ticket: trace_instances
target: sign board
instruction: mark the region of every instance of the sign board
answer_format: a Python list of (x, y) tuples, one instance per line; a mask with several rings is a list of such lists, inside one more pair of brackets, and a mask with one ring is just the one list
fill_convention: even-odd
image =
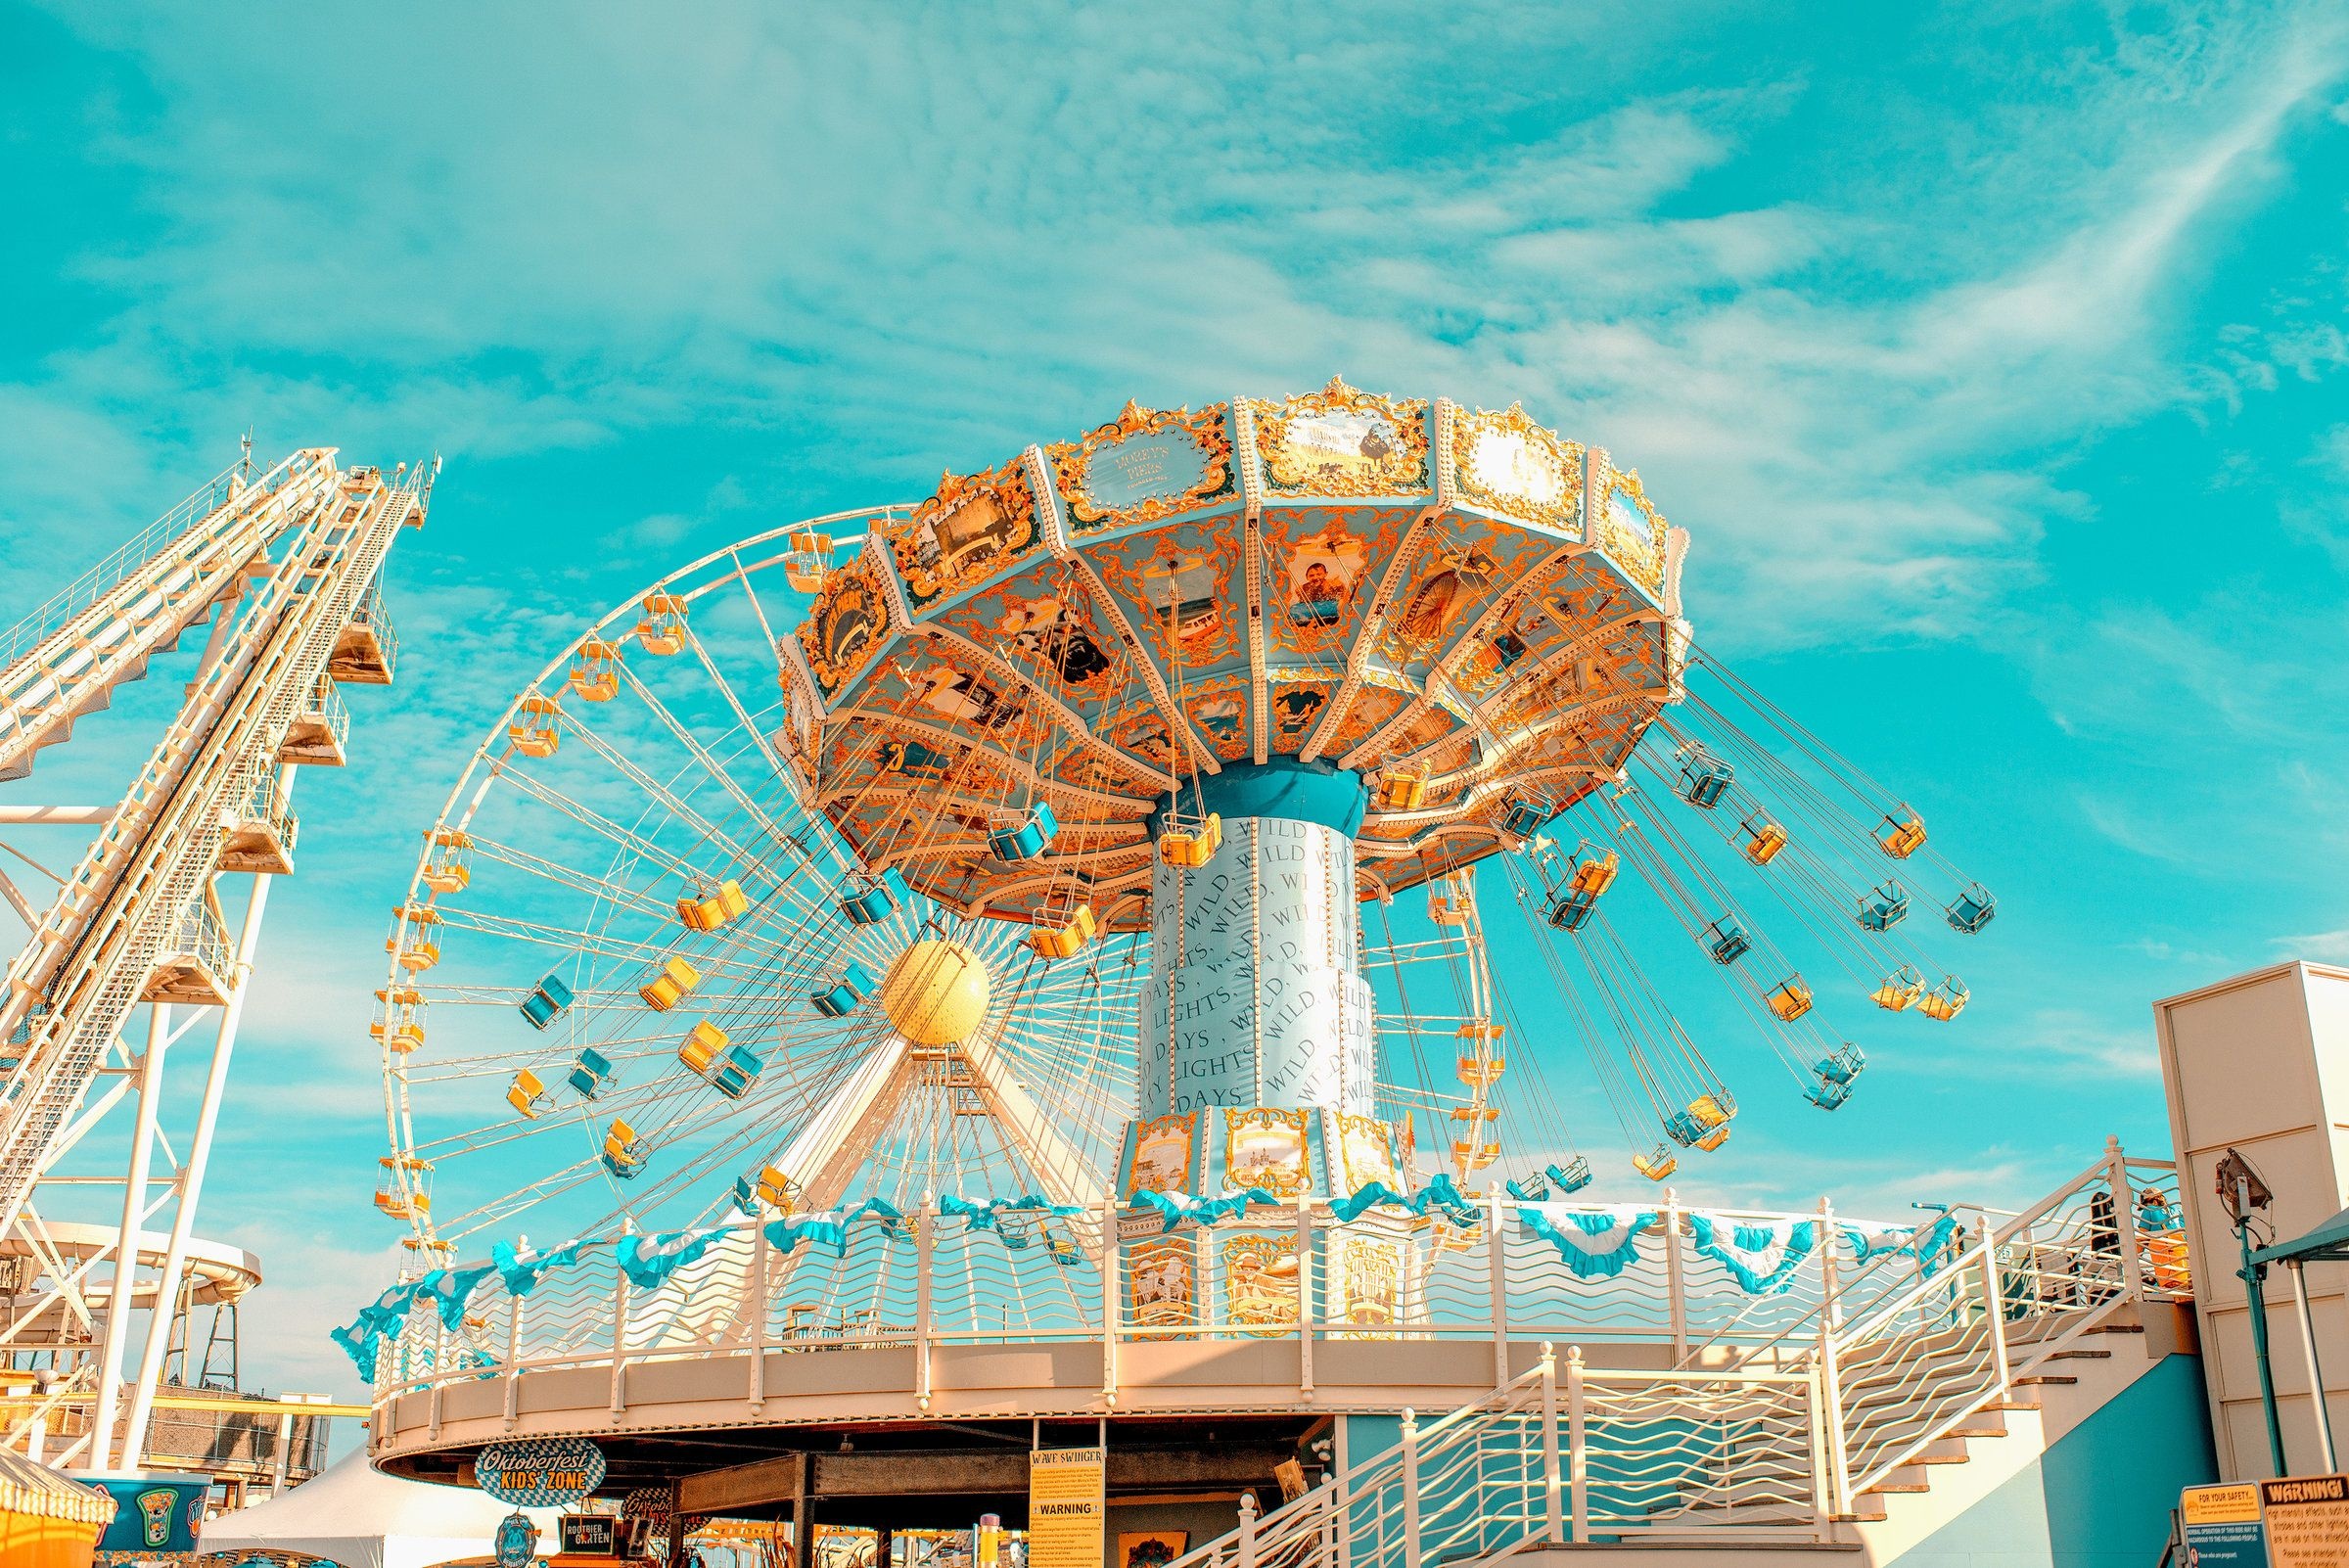
[(2258, 1486), (2253, 1482), (2184, 1489), (2181, 1498), (2180, 1517), (2189, 1562), (2201, 1568), (2270, 1568)]
[(560, 1551), (566, 1554), (601, 1555), (618, 1555), (622, 1542), (620, 1533), (621, 1519), (607, 1515), (566, 1515), (560, 1521)]
[(483, 1450), (476, 1462), (476, 1481), (482, 1492), (517, 1507), (562, 1507), (580, 1500), (602, 1484), (607, 1469), (604, 1455), (592, 1442), (582, 1439), (544, 1439), (496, 1444)]
[(1099, 1447), (1033, 1451), (1031, 1456), (1028, 1555), (1029, 1568), (1102, 1568), (1105, 1537), (1105, 1451)]
[(502, 1519), (493, 1538), (493, 1556), (498, 1568), (527, 1568), (534, 1555), (539, 1538), (539, 1531), (528, 1515), (518, 1510)]
[(2275, 1568), (2349, 1568), (2349, 1474), (2266, 1480), (2260, 1484), (2267, 1535), (2268, 1561)]
[(72, 1479), (106, 1492), (115, 1501), (116, 1513), (96, 1545), (101, 1560), (113, 1560), (117, 1553), (132, 1557), (194, 1553), (209, 1484), (208, 1478), (178, 1476), (99, 1475), (77, 1474)]

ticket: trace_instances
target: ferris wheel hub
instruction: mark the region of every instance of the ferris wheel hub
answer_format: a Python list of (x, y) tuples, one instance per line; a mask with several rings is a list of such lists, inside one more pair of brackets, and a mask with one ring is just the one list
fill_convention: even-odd
[(893, 963), (879, 991), (880, 1006), (894, 1029), (916, 1045), (936, 1047), (956, 1043), (969, 1038), (984, 1022), (991, 993), (988, 966), (977, 952), (961, 943), (941, 939), (927, 939), (913, 944)]

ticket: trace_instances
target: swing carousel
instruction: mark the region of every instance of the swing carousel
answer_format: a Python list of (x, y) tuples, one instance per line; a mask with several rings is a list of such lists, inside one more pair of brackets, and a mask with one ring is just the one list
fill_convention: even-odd
[[(389, 1130), (375, 1206), (398, 1225), (411, 1267), (339, 1337), (378, 1388), (377, 1457), (407, 1474), (455, 1474), (486, 1442), (587, 1433), (613, 1454), (612, 1488), (680, 1486), (688, 1470), (773, 1453), (912, 1445), (1012, 1421), (1023, 1444), (1055, 1421), (1136, 1450), (1197, 1448), (1176, 1418), (1255, 1419), (1232, 1463), (1294, 1452), (1324, 1409), (1429, 1406), (1510, 1365), (1527, 1334), (1692, 1332), (1744, 1322), (1785, 1257), (1717, 1248), (1718, 1302), (1635, 1243), (1699, 1233), (1665, 1184), (1685, 1159), (1725, 1156), (1743, 1095), (1780, 1091), (1836, 1112), (1862, 1077), (1861, 1029), (1952, 1026), (1969, 992), (1937, 950), (1990, 924), (1993, 897), (1943, 858), (1922, 818), (1704, 652), (1681, 609), (1685, 533), (1665, 524), (1634, 472), (1529, 420), (1331, 384), (1306, 395), (1121, 415), (902, 505), (820, 519), (741, 541), (663, 577), (580, 632), (501, 716), (447, 799), (388, 930), (376, 1013)], [(1363, 1360), (1490, 1343), (1497, 1368)], [(1295, 1354), (1251, 1370), (1214, 1353), (1276, 1340)], [(1650, 1195), (1608, 1207), (1575, 1195), (1601, 1178)], [(826, 1491), (803, 1456), (795, 1502)]]

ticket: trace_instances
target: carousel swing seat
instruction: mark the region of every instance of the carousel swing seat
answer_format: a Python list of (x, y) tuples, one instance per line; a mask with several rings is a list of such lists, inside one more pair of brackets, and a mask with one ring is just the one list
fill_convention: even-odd
[(1382, 774), (1378, 783), (1377, 798), (1381, 809), (1392, 811), (1416, 809), (1423, 805), (1427, 792), (1427, 778), (1424, 770), (1397, 769)]
[(1682, 749), (1680, 755), (1680, 783), (1675, 787), (1682, 799), (1700, 809), (1712, 810), (1720, 802), (1734, 778), (1734, 765), (1714, 756), (1703, 747), (1693, 744)]
[(1962, 1011), (1970, 997), (1969, 990), (1956, 976), (1947, 976), (1942, 984), (1929, 991), (1917, 1004), (1918, 1011), (1928, 1017), (1942, 1021), (1951, 1021)]
[(856, 875), (852, 877), (837, 900), (839, 911), (852, 925), (870, 925), (885, 919), (898, 908), (911, 892), (901, 872), (893, 866), (875, 875)]
[(1578, 1154), (1563, 1167), (1552, 1165), (1545, 1168), (1545, 1175), (1559, 1196), (1569, 1195), (1590, 1184), (1594, 1177), (1588, 1158)]
[(1557, 806), (1544, 794), (1537, 792), (1532, 794), (1512, 797), (1503, 805), (1500, 823), (1504, 836), (1521, 841), (1534, 837), (1557, 815)]
[(1962, 934), (1976, 934), (1990, 922), (1995, 915), (1996, 899), (1980, 883), (1973, 883), (1945, 906), (1945, 918), (1952, 928)]
[(1755, 812), (1739, 824), (1744, 841), (1739, 845), (1741, 855), (1756, 866), (1767, 866), (1783, 851), (1789, 841), (1787, 830), (1765, 812)]
[(747, 913), (751, 903), (738, 879), (726, 879), (718, 882), (699, 882), (691, 894), (677, 900), (676, 909), (681, 924), (690, 930), (707, 933), (719, 930)]
[(1707, 927), (1700, 939), (1715, 962), (1724, 966), (1733, 964), (1751, 949), (1753, 942), (1735, 915), (1726, 915)]
[(1823, 1110), (1831, 1111), (1840, 1107), (1848, 1101), (1853, 1091), (1852, 1084), (1823, 1081), (1806, 1092), (1806, 1098), (1816, 1106)]
[(1904, 807), (1905, 816), (1888, 813), (1882, 819), (1873, 836), (1882, 853), (1893, 858), (1906, 860), (1926, 843), (1928, 834), (1920, 816)]
[(1781, 1021), (1790, 1023), (1800, 1019), (1813, 1009), (1814, 999), (1812, 989), (1799, 975), (1792, 975), (1765, 995), (1765, 1001), (1772, 1013)]
[(1660, 1144), (1649, 1154), (1634, 1156), (1632, 1163), (1639, 1175), (1652, 1181), (1660, 1182), (1670, 1177), (1677, 1170), (1678, 1159), (1664, 1144)]
[(1889, 974), (1870, 994), (1872, 1000), (1882, 1009), (1899, 1012), (1916, 1004), (1925, 993), (1926, 983), (1922, 975), (1913, 966), (1904, 965)]
[(1024, 861), (1040, 855), (1058, 835), (1057, 816), (1048, 801), (1036, 801), (1018, 822), (991, 830), (990, 834), (990, 850), (996, 858), (1008, 862)]
[(1572, 932), (1581, 930), (1589, 921), (1595, 908), (1595, 898), (1570, 891), (1549, 899), (1545, 905), (1545, 921), (1555, 929)]
[(1907, 916), (1911, 900), (1907, 890), (1896, 880), (1889, 879), (1860, 899), (1858, 922), (1864, 929), (1877, 933), (1887, 932)]
[(1171, 812), (1159, 841), (1159, 857), (1168, 865), (1193, 870), (1208, 863), (1221, 846), (1222, 826), (1220, 812), (1191, 817)]
[(1097, 933), (1097, 921), (1091, 903), (1078, 893), (1064, 892), (1049, 896), (1033, 916), (1029, 945), (1037, 955), (1049, 959), (1070, 958), (1086, 946)]

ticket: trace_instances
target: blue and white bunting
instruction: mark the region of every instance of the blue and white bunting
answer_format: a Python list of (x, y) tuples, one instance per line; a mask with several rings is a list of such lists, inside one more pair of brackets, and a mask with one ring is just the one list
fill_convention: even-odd
[(1552, 1244), (1568, 1268), (1580, 1278), (1613, 1278), (1639, 1258), (1639, 1238), (1660, 1222), (1656, 1212), (1616, 1208), (1592, 1210), (1546, 1203), (1518, 1206), (1516, 1212), (1520, 1224)]
[(1187, 1194), (1137, 1189), (1129, 1198), (1129, 1207), (1152, 1209), (1162, 1216), (1162, 1230), (1170, 1232), (1184, 1224), (1212, 1224), (1228, 1216), (1238, 1215), (1255, 1206), (1280, 1206), (1281, 1201), (1265, 1189), (1254, 1187), (1212, 1199), (1197, 1198)]
[(1451, 1175), (1440, 1172), (1417, 1193), (1406, 1196), (1380, 1182), (1366, 1183), (1348, 1198), (1334, 1200), (1330, 1206), (1332, 1214), (1342, 1223), (1352, 1223), (1371, 1206), (1383, 1204), (1405, 1208), (1422, 1217), (1433, 1207), (1460, 1225), (1480, 1224), (1483, 1212), (1459, 1190)]
[(491, 1250), (492, 1266), (501, 1277), (510, 1296), (526, 1299), (534, 1290), (541, 1275), (555, 1269), (576, 1266), (584, 1241), (575, 1239), (560, 1247), (544, 1251), (532, 1248), (518, 1249), (514, 1244), (502, 1241), (494, 1243)]
[(437, 1306), (442, 1325), (451, 1330), (461, 1327), (466, 1303), (477, 1286), (495, 1269), (489, 1265), (475, 1268), (435, 1269), (420, 1281), (416, 1301), (431, 1301)]
[(712, 1226), (654, 1235), (629, 1235), (622, 1238), (616, 1250), (620, 1267), (632, 1285), (643, 1290), (656, 1290), (677, 1270), (699, 1260), (710, 1248), (739, 1226), (730, 1222)]
[(1819, 1223), (1815, 1221), (1778, 1220), (1760, 1223), (1749, 1223), (1715, 1215), (1693, 1212), (1688, 1215), (1697, 1252), (1724, 1265), (1750, 1295), (1769, 1295), (1784, 1289), (1792, 1280), (1801, 1264), (1818, 1247)]

